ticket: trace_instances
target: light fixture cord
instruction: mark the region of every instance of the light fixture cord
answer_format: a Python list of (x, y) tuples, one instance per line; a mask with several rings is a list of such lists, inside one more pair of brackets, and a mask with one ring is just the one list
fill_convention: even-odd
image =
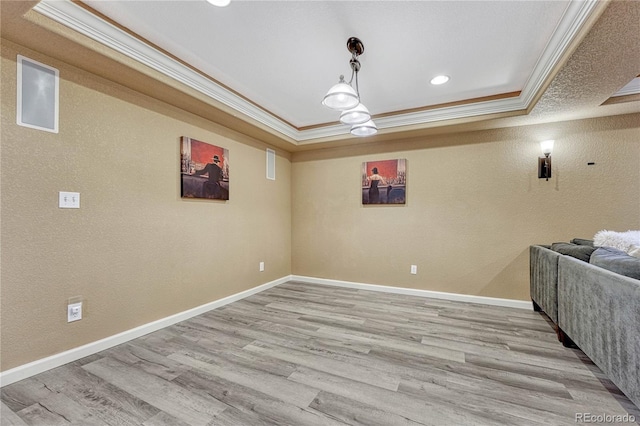
[(358, 96), (358, 100), (360, 100), (359, 88), (358, 81), (358, 73), (360, 69), (360, 63), (357, 58), (357, 55), (354, 53), (352, 53), (352, 59), (350, 60), (350, 64), (352, 71), (351, 80), (350, 78), (349, 85), (351, 86), (355, 75), (356, 92)]
[[(356, 77), (357, 80), (357, 73), (355, 71), (354, 67), (352, 67), (352, 74), (349, 82), (347, 83), (351, 86), (354, 79), (354, 74)], [(356, 80), (356, 84), (357, 86), (357, 82)]]

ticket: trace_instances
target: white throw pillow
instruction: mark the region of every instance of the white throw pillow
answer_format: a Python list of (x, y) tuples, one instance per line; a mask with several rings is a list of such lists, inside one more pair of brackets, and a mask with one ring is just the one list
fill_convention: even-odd
[(623, 251), (632, 256), (640, 258), (640, 230), (632, 230), (625, 232), (619, 232), (603, 230), (595, 234), (594, 239), (594, 246), (605, 247), (612, 247)]

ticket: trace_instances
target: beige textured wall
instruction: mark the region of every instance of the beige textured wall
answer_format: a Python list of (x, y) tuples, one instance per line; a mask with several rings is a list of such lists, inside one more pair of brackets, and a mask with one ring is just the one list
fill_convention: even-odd
[[(591, 237), (600, 229), (623, 230), (640, 228), (640, 114), (468, 133), (434, 136), (426, 140), (413, 140), (362, 147), (294, 154), (292, 170), (293, 224), (293, 274), (323, 278), (483, 296), (529, 300), (528, 245), (568, 240), (574, 237)], [(362, 206), (360, 192), (361, 162), (394, 158), (407, 158), (407, 204), (403, 206)], [(537, 158), (540, 154), (539, 140), (556, 139), (553, 155), (553, 178), (547, 182), (537, 178)], [(418, 275), (410, 275), (410, 264), (418, 265)]]
[[(290, 154), (277, 152), (277, 181), (265, 180), (265, 145), (194, 116), (2, 40), (1, 219), (1, 305), (2, 371), (58, 353), (286, 276), (291, 273), (291, 225)], [(16, 54), (19, 53), (60, 69), (60, 134), (53, 134), (16, 126)], [(182, 134), (230, 149), (231, 194), (228, 202), (180, 199), (179, 181), (179, 139)], [(84, 320), (68, 324), (66, 320), (67, 299), (76, 296), (84, 297)], [(80, 210), (59, 209), (57, 205), (60, 190), (81, 192)], [(258, 262), (266, 262), (266, 272), (258, 272)]]

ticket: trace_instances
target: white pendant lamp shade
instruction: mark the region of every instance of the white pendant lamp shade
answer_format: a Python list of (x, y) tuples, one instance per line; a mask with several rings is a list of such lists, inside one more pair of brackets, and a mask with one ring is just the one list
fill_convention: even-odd
[(372, 120), (370, 120), (364, 123), (353, 125), (350, 131), (352, 135), (357, 136), (369, 136), (377, 133), (377, 128), (375, 124)]
[(340, 120), (342, 124), (352, 125), (364, 123), (370, 120), (371, 116), (367, 108), (361, 103), (354, 108), (347, 110), (343, 111), (340, 116)]
[(339, 83), (330, 88), (330, 89), (324, 98), (322, 104), (329, 108), (341, 111), (353, 108), (357, 106), (359, 102), (358, 96), (355, 90), (348, 84), (344, 80), (344, 76), (340, 76), (340, 80)]

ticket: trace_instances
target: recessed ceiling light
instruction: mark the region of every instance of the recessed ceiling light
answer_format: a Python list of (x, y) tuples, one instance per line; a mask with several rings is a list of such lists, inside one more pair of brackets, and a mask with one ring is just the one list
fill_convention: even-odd
[(440, 75), (431, 79), (430, 83), (434, 85), (440, 85), (446, 83), (448, 80), (449, 82), (450, 77), (445, 75)]
[(209, 3), (215, 6), (222, 7), (229, 5), (231, 0), (205, 0)]

